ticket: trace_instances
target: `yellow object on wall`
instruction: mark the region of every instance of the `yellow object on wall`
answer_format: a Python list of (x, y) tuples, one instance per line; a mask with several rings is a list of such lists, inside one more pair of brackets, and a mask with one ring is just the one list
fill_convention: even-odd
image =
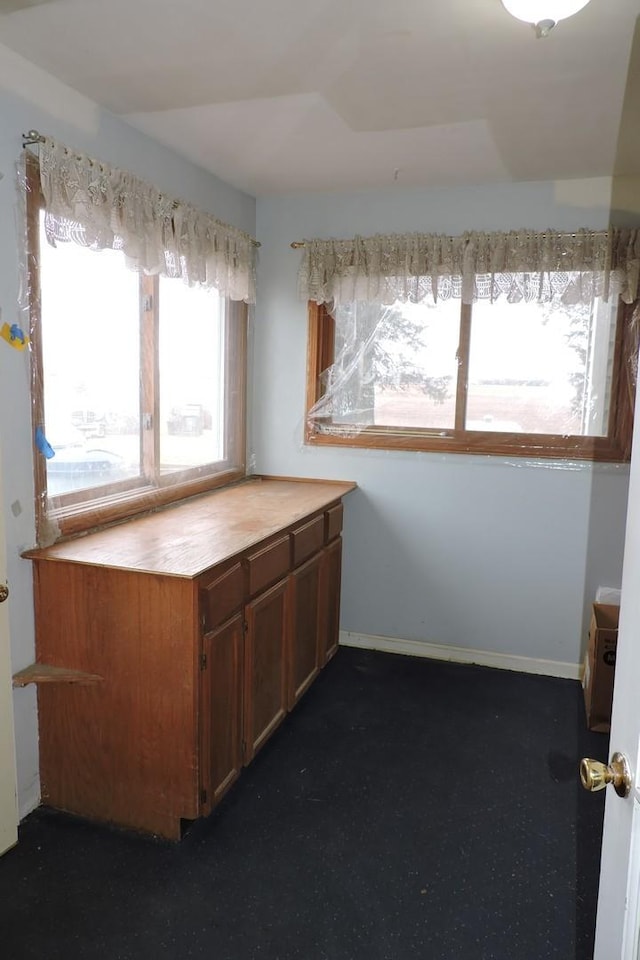
[(11, 346), (20, 351), (24, 350), (29, 342), (29, 337), (23, 333), (20, 327), (16, 324), (9, 325), (6, 321), (0, 329), (0, 336)]

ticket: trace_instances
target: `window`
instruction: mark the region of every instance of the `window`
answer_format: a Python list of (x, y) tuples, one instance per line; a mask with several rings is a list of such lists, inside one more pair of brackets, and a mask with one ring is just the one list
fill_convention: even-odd
[(110, 249), (96, 251), (72, 242), (48, 243), (44, 230), (44, 212), (38, 181), (31, 170), (28, 195), (30, 305), (31, 309), (33, 410), (37, 436), (36, 489), (40, 533), (52, 521), (55, 534), (76, 532), (227, 483), (244, 475), (245, 442), (244, 377), (245, 362), (246, 306), (220, 297), (216, 290), (187, 286), (182, 280), (146, 275), (127, 269), (122, 251)]
[(477, 300), (472, 306), (455, 299), (419, 303), (397, 302), (389, 306), (362, 302), (344, 302), (330, 314), (325, 307), (310, 303), (306, 441), (310, 443), (464, 453), (618, 461), (630, 458), (634, 381), (627, 358), (633, 357), (635, 329), (627, 306), (614, 307), (596, 298), (592, 303), (569, 306), (552, 303)]

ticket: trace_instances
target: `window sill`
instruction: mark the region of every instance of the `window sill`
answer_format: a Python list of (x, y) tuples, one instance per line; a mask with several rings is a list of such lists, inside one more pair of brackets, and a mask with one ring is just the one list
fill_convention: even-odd
[(307, 428), (305, 443), (309, 445), (440, 453), (526, 458), (619, 463), (627, 463), (630, 459), (630, 454), (604, 437), (566, 437), (558, 435), (538, 436), (524, 434), (480, 432), (457, 434), (453, 431), (447, 432), (432, 432), (379, 427), (369, 427), (359, 430), (332, 428), (335, 432), (325, 432), (321, 429)]
[(178, 487), (140, 488), (117, 497), (95, 502), (92, 506), (81, 504), (51, 509), (47, 515), (47, 521), (56, 533), (53, 538), (47, 537), (48, 545), (57, 540), (89, 532), (116, 523), (125, 521), (167, 506), (180, 503), (200, 494), (231, 485), (246, 478), (246, 474), (244, 468), (234, 468), (222, 471), (213, 475), (182, 484)]

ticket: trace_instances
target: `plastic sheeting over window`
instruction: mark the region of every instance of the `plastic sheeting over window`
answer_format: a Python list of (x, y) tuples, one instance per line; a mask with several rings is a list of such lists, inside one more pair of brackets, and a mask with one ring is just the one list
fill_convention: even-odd
[(247, 309), (204, 285), (186, 286), (180, 279), (128, 270), (119, 249), (76, 243), (48, 244), (46, 233), (48, 225), (36, 165), (30, 162), (19, 180), (25, 230), (21, 266), (22, 280), (19, 306), (22, 330), (29, 333), (36, 511), (38, 545), (46, 546), (60, 537), (125, 518), (239, 479), (245, 474), (245, 382)]
[(318, 442), (353, 442), (357, 445), (480, 452), (618, 460), (628, 456), (628, 416), (623, 412), (631, 408), (637, 373), (638, 326), (627, 307), (619, 309), (598, 298), (589, 303), (479, 301), (471, 307), (451, 298), (442, 302), (377, 304), (358, 301), (337, 304), (330, 313), (320, 306), (315, 308), (316, 367), (317, 383), (310, 384), (312, 401), (307, 416), (307, 439)]

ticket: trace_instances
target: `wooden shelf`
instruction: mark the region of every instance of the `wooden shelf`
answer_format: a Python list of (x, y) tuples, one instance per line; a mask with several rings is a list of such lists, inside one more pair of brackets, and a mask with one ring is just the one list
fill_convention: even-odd
[(65, 683), (92, 684), (104, 681), (102, 676), (77, 670), (39, 663), (35, 663), (15, 674), (12, 683), (13, 687), (23, 687), (31, 683)]

